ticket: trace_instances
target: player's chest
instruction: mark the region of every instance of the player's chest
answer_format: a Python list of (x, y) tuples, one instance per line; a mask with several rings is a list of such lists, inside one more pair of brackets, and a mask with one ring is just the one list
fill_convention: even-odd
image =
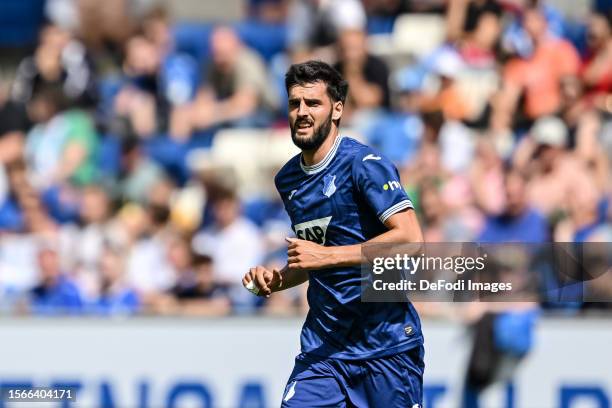
[(338, 223), (356, 212), (354, 185), (350, 173), (330, 171), (305, 178), (295, 185), (288, 193), (285, 201), (287, 210), (294, 226), (319, 220), (325, 223), (332, 224)]

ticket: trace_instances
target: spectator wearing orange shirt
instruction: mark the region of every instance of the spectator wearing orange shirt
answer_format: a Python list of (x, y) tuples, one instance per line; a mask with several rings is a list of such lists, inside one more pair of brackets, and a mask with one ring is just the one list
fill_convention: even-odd
[[(534, 45), (534, 52), (528, 59), (512, 59), (506, 66), (503, 73), (503, 85), (498, 105), (496, 106), (497, 126), (501, 128), (507, 128), (511, 126), (518, 113), (522, 112), (529, 124), (539, 117), (554, 114), (559, 110), (561, 103), (560, 83), (563, 78), (577, 75), (580, 67), (580, 58), (575, 48), (567, 41), (549, 35), (545, 17), (538, 8), (532, 8), (525, 11), (523, 18), (525, 29)], [(518, 106), (522, 96), (524, 96), (524, 106)]]

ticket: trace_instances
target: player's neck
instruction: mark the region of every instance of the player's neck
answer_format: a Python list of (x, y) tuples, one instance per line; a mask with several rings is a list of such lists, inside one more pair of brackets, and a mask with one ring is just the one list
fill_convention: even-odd
[(330, 132), (330, 133), (323, 143), (316, 149), (310, 150), (302, 150), (302, 159), (305, 165), (308, 166), (316, 165), (324, 159), (333, 146), (335, 141), (338, 136), (338, 129), (334, 127)]

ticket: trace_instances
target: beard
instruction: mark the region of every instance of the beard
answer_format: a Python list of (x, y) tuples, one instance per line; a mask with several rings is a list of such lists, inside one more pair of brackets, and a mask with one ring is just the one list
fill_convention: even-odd
[(327, 119), (322, 124), (317, 127), (313, 129), (313, 135), (309, 138), (305, 139), (303, 138), (299, 138), (297, 134), (297, 127), (300, 121), (296, 121), (291, 128), (291, 135), (293, 143), (299, 148), (307, 151), (311, 150), (315, 150), (323, 144), (330, 132), (332, 123), (332, 112), (330, 109), (330, 113)]

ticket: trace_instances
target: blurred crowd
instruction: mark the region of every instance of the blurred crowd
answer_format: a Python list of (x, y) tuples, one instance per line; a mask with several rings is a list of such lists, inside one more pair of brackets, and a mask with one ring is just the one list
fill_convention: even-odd
[[(267, 300), (253, 297), (241, 287), (240, 279), (251, 266), (283, 267), (286, 258), (284, 237), (292, 235), (290, 223), (276, 194), (245, 195), (233, 174), (188, 159), (193, 152), (210, 150), (222, 129), (287, 129), (284, 74), (290, 64), (315, 58), (332, 63), (350, 83), (343, 124), (347, 131), (380, 150), (397, 164), (420, 218), (427, 242), (471, 241), (500, 242), (612, 242), (611, 178), (612, 140), (612, 4), (596, 0), (582, 17), (567, 16), (547, 0), (245, 0), (245, 20), (230, 23), (174, 21), (166, 9), (153, 1), (119, 0), (50, 0), (21, 3), (40, 4), (44, 17), (37, 23), (37, 42), (18, 48), (25, 56), (16, 63), (0, 57), (0, 308), (5, 313), (122, 315), (135, 313), (213, 315), (254, 312), (290, 314), (306, 310), (305, 288), (279, 293)], [(399, 24), (431, 22), (441, 23), (442, 40), (425, 52), (408, 52), (397, 35)], [(431, 43), (431, 38), (412, 38), (411, 42)]]

